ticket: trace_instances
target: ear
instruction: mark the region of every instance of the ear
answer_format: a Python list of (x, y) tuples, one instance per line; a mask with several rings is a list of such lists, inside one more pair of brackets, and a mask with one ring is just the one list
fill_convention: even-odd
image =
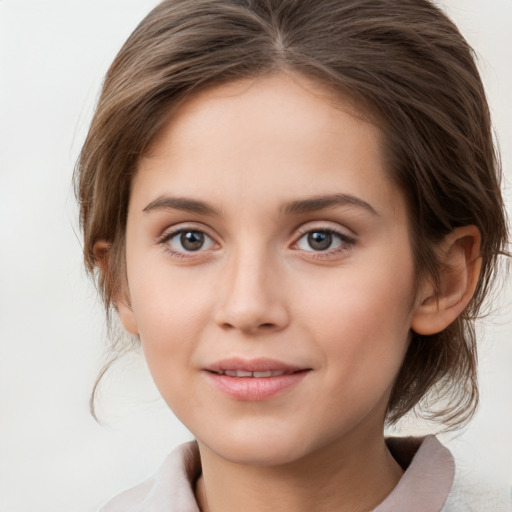
[[(126, 282), (114, 283), (114, 291), (113, 296), (114, 306), (121, 322), (126, 331), (134, 335), (138, 335), (138, 327), (134, 313), (130, 305), (130, 301), (127, 284)], [(113, 263), (110, 257), (111, 251), (111, 244), (103, 240), (94, 243), (93, 252), (97, 265), (105, 280), (111, 281), (115, 279), (112, 270)]]
[(421, 335), (432, 335), (440, 332), (450, 325), (464, 310), (472, 298), (476, 288), (481, 269), (480, 245), (481, 237), (477, 227), (471, 225), (457, 228), (442, 241), (439, 248), (439, 258), (441, 265), (439, 277), (439, 287), (436, 291), (432, 282), (425, 282), (420, 290), (411, 325), (412, 330)]

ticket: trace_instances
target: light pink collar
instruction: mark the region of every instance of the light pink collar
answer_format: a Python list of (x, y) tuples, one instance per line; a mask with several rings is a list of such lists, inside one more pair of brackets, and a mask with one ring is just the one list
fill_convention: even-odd
[[(405, 471), (397, 486), (391, 493), (373, 512), (440, 512), (448, 496), (453, 483), (455, 471), (455, 462), (449, 450), (445, 447), (433, 436), (428, 436), (422, 439), (414, 438), (392, 438), (388, 440), (388, 446), (395, 459), (404, 467)], [(410, 460), (411, 452), (415, 453)]]
[[(391, 438), (387, 440), (388, 447), (397, 461), (406, 471), (392, 493), (372, 512), (441, 512), (450, 491), (454, 477), (455, 467), (452, 455), (434, 436), (423, 438)], [(101, 512), (200, 512), (194, 496), (194, 484), (201, 471), (199, 452), (196, 442), (189, 442), (180, 446), (168, 455), (155, 477), (123, 493), (105, 506)]]

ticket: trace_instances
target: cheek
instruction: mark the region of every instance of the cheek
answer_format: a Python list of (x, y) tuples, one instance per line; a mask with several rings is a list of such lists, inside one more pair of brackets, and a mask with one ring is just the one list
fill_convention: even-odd
[(185, 350), (193, 344), (204, 324), (206, 314), (205, 299), (199, 300), (197, 296), (194, 300), (190, 300), (183, 294), (179, 294), (179, 300), (171, 293), (157, 293), (150, 291), (146, 294), (140, 294), (144, 298), (133, 306), (143, 345), (147, 346), (148, 350), (155, 351), (162, 355), (177, 355), (180, 351)]
[(318, 318), (319, 329), (328, 329), (330, 325), (335, 325), (339, 328), (363, 332), (369, 332), (374, 329), (380, 332), (388, 328), (394, 330), (403, 327), (406, 332), (410, 326), (404, 325), (410, 315), (413, 288), (412, 269), (406, 266), (402, 271), (390, 272), (394, 265), (390, 266), (384, 261), (371, 264), (377, 269), (372, 270), (370, 265), (353, 266), (348, 272), (340, 271), (338, 275), (327, 275), (322, 279), (315, 278), (315, 288), (307, 284), (295, 293), (302, 298), (301, 306), (307, 317)]
[[(151, 251), (150, 255), (140, 254), (134, 251), (127, 265), (131, 302), (141, 334), (152, 334), (151, 339), (164, 341), (167, 337), (186, 344), (189, 338), (188, 331), (193, 331), (201, 324), (200, 320), (212, 299), (209, 294), (211, 287), (199, 268), (178, 267), (174, 264), (169, 263), (160, 251)], [(181, 336), (174, 336), (178, 331)]]
[(211, 287), (205, 286), (197, 288), (201, 280), (191, 279), (186, 272), (172, 272), (171, 268), (148, 265), (131, 274), (130, 288), (131, 302), (143, 350), (149, 367), (159, 388), (162, 380), (172, 380), (178, 371), (183, 371), (211, 315), (212, 296), (208, 291)]
[(197, 340), (200, 339), (203, 319), (198, 301), (188, 301), (186, 296), (181, 295), (179, 300), (171, 293), (158, 293), (148, 290), (148, 294), (142, 294), (149, 300), (139, 302), (134, 308), (138, 320), (140, 341), (148, 367), (156, 386), (169, 407), (180, 417), (186, 417), (186, 412), (189, 407), (194, 406), (196, 400), (192, 388), (185, 386), (194, 376), (194, 369), (190, 364), (197, 346)]
[(402, 362), (409, 339), (411, 316), (412, 278), (412, 266), (405, 266), (403, 272), (389, 272), (393, 265), (386, 267), (386, 261), (380, 266), (365, 266), (344, 275), (340, 275), (340, 279), (328, 279), (315, 294), (309, 294), (309, 299), (302, 304), (303, 318), (309, 318), (309, 328), (314, 334), (317, 343), (321, 345), (329, 364), (336, 369), (338, 375), (352, 376), (363, 381), (379, 380), (385, 373), (387, 379), (394, 377)]

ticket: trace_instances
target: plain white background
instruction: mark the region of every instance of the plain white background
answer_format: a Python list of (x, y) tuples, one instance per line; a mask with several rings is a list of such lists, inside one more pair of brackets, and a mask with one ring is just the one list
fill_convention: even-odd
[[(99, 412), (105, 424), (99, 426), (88, 413), (88, 397), (106, 346), (103, 312), (95, 293), (82, 268), (76, 208), (71, 185), (72, 169), (85, 135), (102, 77), (113, 57), (131, 31), (156, 2), (149, 0), (0, 0), (0, 512), (92, 512), (113, 495), (151, 475), (170, 448), (191, 437), (160, 400), (139, 353), (128, 357), (118, 364), (102, 385)], [(454, 439), (444, 438), (456, 453), (487, 473), (487, 467), (510, 484), (512, 480), (512, 291), (506, 282), (499, 313), (486, 321), (481, 347), (482, 406), (472, 425)], [(512, 0), (446, 0), (442, 2), (480, 56), (480, 68), (487, 88), (508, 179), (506, 197), (510, 206), (512, 171)], [(417, 429), (412, 421), (403, 432)]]

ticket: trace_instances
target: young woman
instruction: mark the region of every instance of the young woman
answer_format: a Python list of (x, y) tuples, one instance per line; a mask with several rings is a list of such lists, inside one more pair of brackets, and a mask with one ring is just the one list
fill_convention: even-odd
[(507, 235), (498, 168), (485, 96), (471, 49), (450, 20), (428, 0), (169, 0), (155, 8), (129, 38), (109, 70), (76, 172), (87, 269), (96, 273), (107, 310), (114, 309), (128, 333), (139, 338), (153, 378), (164, 399), (197, 440), (172, 452), (155, 478), (115, 498), (104, 511), (371, 511), (451, 511), (470, 506), (453, 486), (454, 466), (450, 453), (435, 439), (384, 439), (384, 424), (395, 422), (428, 396), (437, 405), (426, 413), (452, 426), (468, 421), (477, 405), (476, 350), (473, 322), (492, 283), (499, 255), (505, 251)]

